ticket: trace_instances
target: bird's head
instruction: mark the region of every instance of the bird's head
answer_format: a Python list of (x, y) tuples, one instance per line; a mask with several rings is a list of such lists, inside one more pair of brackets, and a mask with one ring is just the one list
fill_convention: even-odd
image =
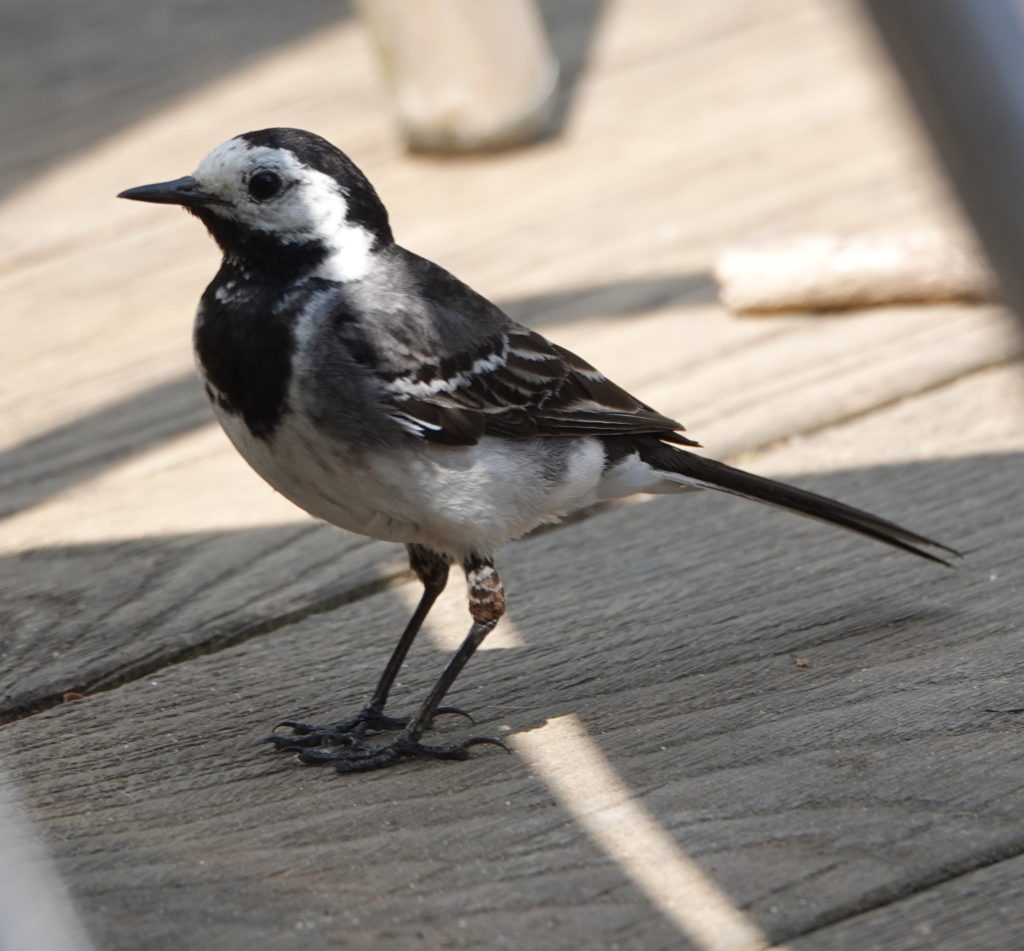
[(272, 128), (240, 135), (220, 145), (202, 160), (193, 174), (171, 181), (128, 189), (117, 197), (149, 202), (180, 205), (200, 219), (220, 246), (228, 260), (258, 274), (310, 273), (334, 280), (360, 279), (372, 265), (373, 256), (393, 241), (386, 210), (369, 181), (344, 153), (317, 135), (298, 129)]

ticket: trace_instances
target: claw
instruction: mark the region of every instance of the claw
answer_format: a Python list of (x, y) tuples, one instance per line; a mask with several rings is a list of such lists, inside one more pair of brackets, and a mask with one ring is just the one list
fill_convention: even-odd
[(512, 751), (505, 742), (500, 739), (491, 737), (472, 737), (462, 744), (465, 749), (475, 745), (490, 745), (498, 747), (505, 751), (507, 754), (512, 755)]
[(468, 720), (471, 724), (475, 725), (476, 721), (469, 713), (457, 707), (451, 706), (443, 706), (437, 708), (434, 713), (434, 717), (441, 715), (455, 715), (460, 716)]
[[(291, 729), (291, 734), (284, 735), (272, 734), (261, 741), (272, 744), (278, 752), (329, 746), (360, 747), (364, 736), (367, 732), (373, 733), (402, 730), (409, 724), (409, 717), (391, 717), (379, 712), (365, 709), (354, 717), (334, 724), (318, 725), (292, 720), (282, 720), (273, 726), (274, 731), (284, 728)], [(435, 715), (453, 715), (465, 718), (472, 724), (476, 722), (470, 714), (458, 707), (446, 706), (437, 708)]]
[(353, 744), (352, 748), (343, 750), (329, 750), (321, 748), (309, 748), (298, 743), (287, 745), (283, 742), (278, 748), (283, 751), (294, 752), (301, 763), (308, 765), (321, 765), (332, 764), (339, 773), (362, 772), (384, 768), (394, 765), (404, 759), (423, 758), (462, 760), (470, 758), (470, 748), (477, 745), (490, 745), (499, 747), (507, 753), (512, 752), (502, 740), (490, 737), (472, 737), (458, 744), (450, 745), (426, 745), (402, 733), (389, 745), (366, 745), (359, 743)]
[(314, 731), (317, 728), (303, 722), (288, 720), (284, 720), (277, 723), (272, 727), (272, 731), (275, 731), (282, 727), (287, 727), (293, 730), (294, 735), (305, 735)]
[[(459, 760), (469, 758), (469, 749), (476, 745), (491, 745), (499, 747), (507, 753), (512, 752), (502, 740), (489, 737), (472, 737), (459, 744), (430, 746), (423, 744), (403, 732), (388, 745), (371, 745), (364, 742), (365, 733), (405, 729), (410, 721), (408, 717), (390, 717), (371, 709), (365, 709), (347, 721), (326, 725), (315, 725), (293, 720), (281, 720), (273, 729), (289, 728), (292, 732), (287, 735), (273, 734), (263, 739), (279, 752), (295, 753), (299, 761), (308, 765), (333, 764), (339, 772), (369, 771), (393, 765), (403, 759), (420, 757)], [(475, 725), (476, 720), (467, 712), (455, 706), (438, 707), (434, 715), (452, 715), (464, 718)]]
[(287, 744), (294, 738), (290, 736), (283, 736), (274, 734), (261, 739), (260, 742), (273, 744), (277, 750), (282, 750), (287, 748)]
[(290, 750), (294, 748), (329, 746), (358, 746), (366, 732), (377, 732), (403, 729), (408, 721), (407, 717), (389, 717), (379, 712), (366, 709), (347, 720), (331, 724), (317, 725), (291, 720), (284, 720), (277, 723), (272, 729), (289, 728), (292, 732), (289, 736), (273, 734), (262, 741), (273, 744), (278, 750)]

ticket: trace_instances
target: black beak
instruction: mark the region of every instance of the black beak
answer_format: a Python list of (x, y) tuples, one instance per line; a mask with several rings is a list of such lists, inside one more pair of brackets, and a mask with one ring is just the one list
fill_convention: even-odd
[(166, 204), (175, 204), (187, 207), (208, 204), (225, 204), (223, 200), (200, 189), (196, 180), (191, 176), (186, 176), (176, 180), (131, 188), (119, 193), (116, 197), (146, 202)]

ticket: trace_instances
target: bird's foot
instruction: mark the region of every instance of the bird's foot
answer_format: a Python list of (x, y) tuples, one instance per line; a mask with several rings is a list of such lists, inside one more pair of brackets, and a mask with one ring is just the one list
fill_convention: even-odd
[[(334, 724), (316, 725), (290, 720), (281, 721), (275, 725), (275, 730), (282, 727), (291, 728), (292, 734), (274, 734), (265, 738), (264, 742), (270, 743), (278, 750), (290, 750), (331, 746), (364, 748), (363, 739), (366, 734), (399, 730), (404, 729), (410, 718), (406, 716), (400, 717), (387, 716), (380, 711), (367, 707), (354, 717)], [(461, 716), (474, 723), (471, 715), (457, 707), (447, 706), (438, 709), (434, 715), (448, 714)]]
[[(392, 766), (404, 759), (421, 758), (464, 760), (469, 758), (471, 747), (478, 745), (491, 745), (499, 747), (510, 754), (509, 748), (499, 739), (487, 737), (472, 737), (459, 744), (447, 745), (425, 745), (404, 732), (388, 745), (374, 745), (358, 744), (353, 749), (341, 750), (308, 749), (301, 747), (292, 747), (301, 763), (309, 765), (333, 765), (339, 773), (365, 772)], [(290, 749), (286, 746), (279, 749)]]

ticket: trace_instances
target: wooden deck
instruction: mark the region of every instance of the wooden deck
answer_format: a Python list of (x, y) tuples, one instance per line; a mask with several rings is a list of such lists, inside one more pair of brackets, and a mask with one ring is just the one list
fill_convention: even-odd
[[(798, 232), (958, 225), (874, 47), (846, 7), (824, 0), (550, 2), (548, 16), (568, 71), (559, 134), (530, 149), (472, 159), (408, 157), (394, 138), (366, 40), (342, 7), (228, 0), (211, 6), (60, 1), (66, 15), (20, 0), (11, 60), (26, 79), (21, 99), (6, 102), (9, 137), (0, 169), (2, 485), (3, 660), (0, 671), (2, 761), (98, 949), (406, 948), (669, 949), (983, 949), (1014, 946), (1024, 925), (1024, 718), (1001, 711), (1024, 706), (1022, 533), (1024, 529), (1024, 388), (1020, 341), (997, 306), (949, 306), (738, 319), (721, 310), (708, 272), (715, 247), (730, 240)], [(187, 216), (112, 200), (120, 188), (185, 174), (210, 147), (243, 130), (281, 124), (309, 127), (339, 143), (367, 171), (389, 206), (400, 242), (438, 261), (686, 426), (713, 454), (845, 499), (965, 550), (967, 559), (950, 571), (750, 503), (706, 494), (612, 507), (508, 547), (501, 560), (511, 613), (456, 685), (452, 700), (474, 712), (478, 732), (507, 736), (514, 756), (483, 748), (466, 764), (413, 763), (381, 773), (344, 778), (272, 753), (257, 742), (283, 716), (323, 719), (349, 712), (365, 697), (417, 595), (399, 549), (312, 523), (252, 475), (212, 424), (191, 370), (189, 314), (217, 262), (213, 246)], [(467, 626), (461, 585), (453, 582), (401, 676), (395, 707), (416, 703)]]

